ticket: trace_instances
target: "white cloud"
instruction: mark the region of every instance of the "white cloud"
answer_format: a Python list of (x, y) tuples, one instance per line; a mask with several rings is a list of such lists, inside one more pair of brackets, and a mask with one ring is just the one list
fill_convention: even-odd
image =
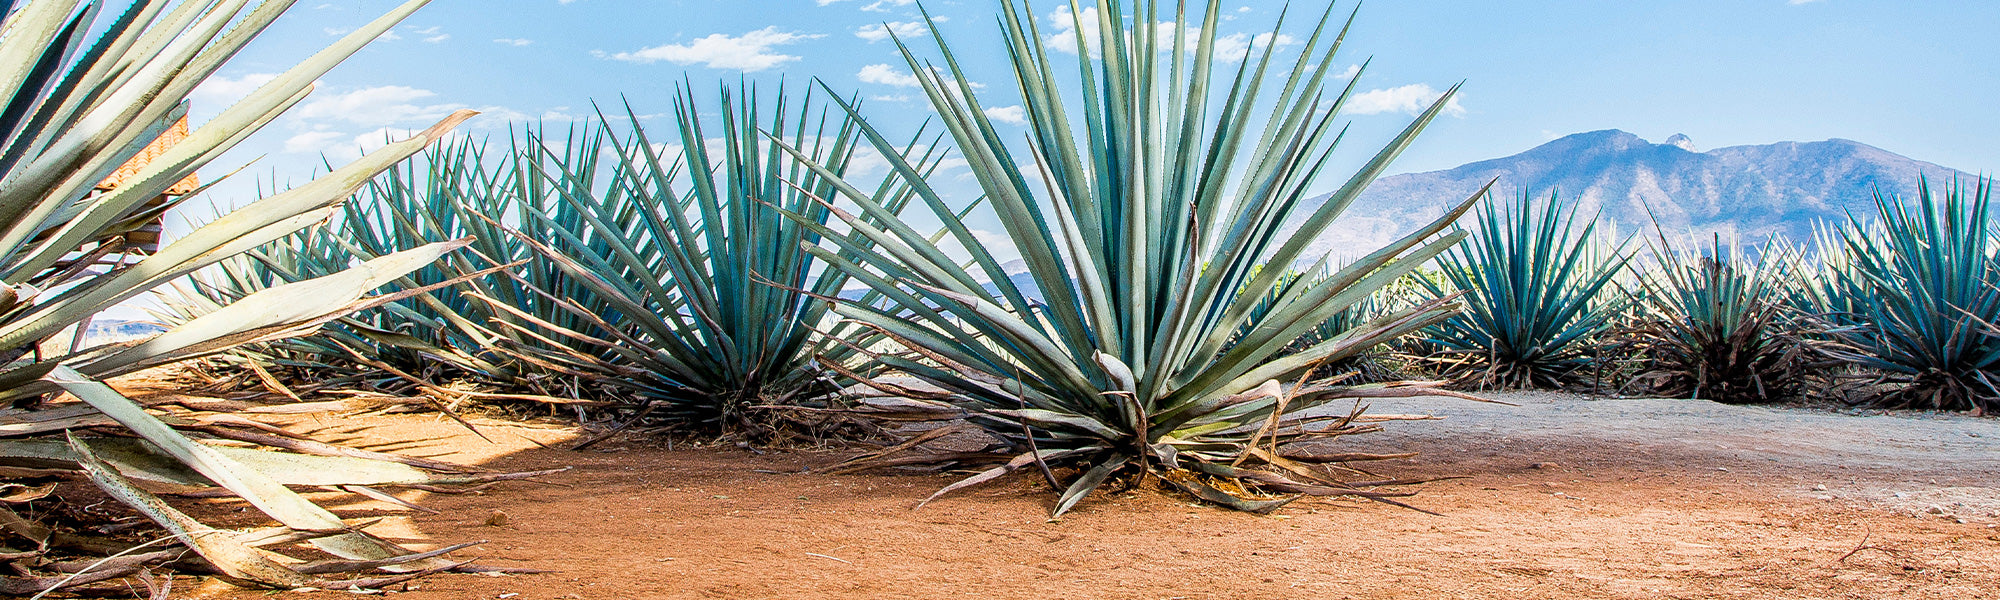
[(918, 87), (921, 83), (915, 75), (903, 72), (888, 64), (872, 64), (863, 67), (857, 74), (858, 79), (865, 83), (883, 84), (901, 87)]
[(882, 95), (870, 96), (868, 99), (872, 101), (883, 102), (908, 102), (912, 99), (910, 95), (904, 94), (898, 94), (894, 95)]
[(1045, 41), (1048, 46), (1058, 51), (1073, 54), (1079, 52), (1076, 38), (1078, 17), (1080, 17), (1084, 35), (1090, 41), (1098, 40), (1101, 31), (1098, 20), (1097, 10), (1094, 6), (1084, 8), (1081, 13), (1072, 13), (1069, 6), (1065, 4), (1059, 6), (1049, 17), (1053, 32), (1047, 36)]
[(391, 142), (406, 139), (415, 135), (419, 130), (403, 127), (392, 127), (379, 128), (369, 132), (354, 136), (350, 141), (350, 145), (353, 149), (363, 153), (369, 152), (387, 145)]
[(409, 28), (413, 34), (420, 36), (423, 42), (434, 44), (443, 42), (451, 38), (450, 34), (442, 32), (441, 26), (432, 26), (423, 29)]
[[(977, 242), (991, 255), (998, 261), (1005, 263), (1011, 262), (1018, 259), (1020, 255), (1018, 248), (1010, 236), (1005, 233), (982, 229), (970, 229), (969, 231)], [(1003, 264), (1001, 268), (1006, 269), (1008, 265)]]
[(1787, 3), (1794, 6), (1812, 3), (1821, 1), (1819, 0), (1787, 0)]
[[(909, 6), (915, 3), (917, 0), (878, 0), (860, 8), (861, 10), (871, 12), (889, 12), (891, 8)], [(816, 0), (817, 6), (826, 6), (842, 2), (850, 1), (848, 0)]]
[[(1349, 99), (1345, 110), (1353, 114), (1370, 114), (1393, 113), (1419, 114), (1444, 94), (1426, 84), (1418, 83), (1393, 88), (1369, 90), (1355, 95)], [(1459, 102), (1461, 96), (1455, 95), (1447, 104), (1442, 112), (1457, 117), (1462, 117), (1466, 112)]]
[(342, 36), (352, 31), (352, 29), (326, 27), (321, 30), (328, 36)]
[(225, 105), (231, 104), (245, 97), (259, 87), (275, 79), (277, 75), (269, 73), (252, 73), (236, 77), (212, 76), (203, 82), (191, 92), (190, 97), (198, 103), (204, 104)]
[(527, 46), (533, 44), (533, 40), (521, 38), (498, 38), (493, 40), (494, 43), (517, 47)]
[(283, 151), (287, 153), (318, 153), (327, 151), (333, 148), (335, 142), (342, 138), (346, 137), (346, 134), (334, 131), (309, 131), (289, 137), (283, 144)]
[(671, 44), (651, 47), (632, 52), (621, 52), (609, 55), (610, 59), (645, 64), (666, 61), (681, 65), (701, 64), (709, 68), (736, 70), (748, 72), (760, 71), (798, 60), (798, 56), (779, 54), (771, 51), (773, 47), (823, 37), (816, 34), (805, 34), (779, 31), (775, 25), (738, 36), (715, 34), (693, 40), (686, 44)]
[(396, 85), (363, 88), (349, 92), (309, 99), (287, 114), (291, 116), (310, 121), (339, 120), (362, 126), (377, 127), (396, 122), (416, 120), (436, 120), (466, 105), (452, 103), (424, 104), (437, 94), (429, 90)]
[[(1096, 7), (1086, 7), (1079, 13), (1072, 13), (1067, 5), (1060, 5), (1049, 17), (1052, 32), (1044, 40), (1048, 47), (1060, 52), (1074, 54), (1078, 53), (1077, 18), (1081, 18), (1085, 44), (1096, 45), (1102, 35)], [(1281, 47), (1299, 43), (1297, 39), (1288, 35), (1267, 32), (1252, 36), (1242, 33), (1220, 35), (1215, 39), (1214, 58), (1225, 61), (1237, 61), (1247, 57), (1253, 48), (1258, 49), (1274, 41)], [(1183, 28), (1171, 20), (1154, 23), (1154, 36), (1163, 52), (1171, 51), (1177, 32), (1181, 37), (1182, 47), (1191, 53), (1199, 42), (1201, 27), (1190, 26)]]
[(1024, 107), (1020, 105), (999, 107), (989, 107), (983, 111), (988, 118), (996, 121), (1016, 125), (1025, 125), (1029, 122), (1026, 117)]
[[(1252, 37), (1239, 33), (1216, 37), (1213, 57), (1225, 61), (1238, 61), (1247, 57), (1253, 48), (1261, 51), (1263, 47), (1275, 40), (1278, 48), (1298, 43), (1297, 39), (1289, 35), (1266, 32)], [(1199, 42), (1199, 28), (1188, 28), (1186, 43), (1190, 48)], [(1164, 23), (1162, 27), (1172, 27), (1172, 23)], [(1161, 33), (1171, 36), (1169, 30)]]
[(861, 7), (861, 10), (871, 12), (889, 12), (890, 8), (908, 6), (914, 3), (916, 0), (878, 0), (866, 6)]
[(854, 32), (855, 36), (873, 43), (890, 39), (891, 35), (903, 39), (910, 39), (919, 38), (928, 34), (928, 29), (924, 23), (916, 21), (904, 21), (902, 22), (889, 22), (885, 24), (873, 24), (860, 27)]

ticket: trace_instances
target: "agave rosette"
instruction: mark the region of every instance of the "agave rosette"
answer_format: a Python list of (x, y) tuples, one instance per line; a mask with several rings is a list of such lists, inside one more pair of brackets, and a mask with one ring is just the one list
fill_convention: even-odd
[[(1321, 279), (1285, 285), (1265, 312), (1257, 312), (1289, 266), (1306, 258), (1307, 247), (1447, 104), (1452, 92), (1441, 97), (1316, 208), (1305, 203), (1342, 131), (1334, 121), (1354, 87), (1333, 88), (1332, 58), (1346, 27), (1328, 27), (1331, 6), (1291, 61), (1262, 44), (1235, 65), (1217, 66), (1218, 1), (1176, 6), (1173, 21), (1200, 20), (1200, 30), (1146, 26), (1160, 19), (1160, 2), (1145, 2), (1130, 16), (1123, 2), (1099, 2), (1094, 29), (1072, 10), (1082, 102), (1072, 102), (1028, 7), (1008, 1), (1000, 20), (1029, 127), (1026, 155), (1011, 147), (982, 110), (975, 88), (942, 41), (943, 68), (902, 51), (1043, 296), (1032, 301), (920, 172), (892, 157), (891, 165), (949, 232), (949, 244), (929, 239), (860, 190), (828, 177), (859, 212), (834, 211), (845, 229), (821, 228), (826, 243), (805, 248), (883, 294), (883, 303), (836, 301), (834, 311), (897, 340), (911, 352), (879, 357), (885, 365), (945, 389), (945, 399), (1001, 443), (1005, 464), (943, 490), (948, 491), (1034, 465), (1081, 470), (1063, 489), (1054, 511), (1059, 516), (1115, 474), (1152, 472), (1203, 498), (1248, 510), (1269, 510), (1295, 497), (1272, 493), (1389, 495), (1357, 489), (1279, 455), (1283, 441), (1364, 430), (1351, 411), (1311, 411), (1334, 400), (1429, 393), (1409, 385), (1346, 386), (1305, 379), (1315, 366), (1345, 358), (1450, 316), (1454, 303), (1441, 297), (1379, 316), (1302, 350), (1288, 352), (1291, 342), (1458, 242), (1463, 234), (1442, 231), (1474, 201), (1470, 197), (1437, 220)], [(892, 146), (865, 123), (860, 133), (880, 149)], [(1267, 79), (1283, 81), (1272, 100), (1260, 103)], [(970, 254), (965, 266), (944, 249), (953, 243)], [(1270, 111), (1257, 130), (1260, 104)]]
[(1430, 297), (1440, 298), (1463, 294), (1464, 312), (1425, 330), (1422, 341), (1439, 352), (1425, 359), (1443, 366), (1443, 372), (1463, 385), (1476, 388), (1561, 387), (1583, 374), (1596, 360), (1591, 351), (1597, 336), (1605, 332), (1624, 306), (1609, 292), (1631, 258), (1621, 243), (1613, 247), (1597, 239), (1597, 219), (1578, 220), (1577, 205), (1566, 206), (1552, 194), (1545, 203), (1524, 192), (1516, 202), (1486, 205), (1476, 214), (1471, 241), (1439, 257), (1438, 264), (1444, 282), (1418, 279)]
[(2000, 329), (2000, 266), (1994, 255), (2000, 248), (1990, 213), (1992, 180), (1982, 180), (1970, 189), (1955, 182), (1940, 195), (1933, 192), (1929, 181), (1921, 181), (1914, 206), (1880, 192), (1876, 195), (1877, 221), (1865, 224), (1856, 216), (1838, 231), (1844, 255), (1830, 273), (1829, 309), (1844, 311), (1831, 317), (1846, 326), (1833, 328), (1834, 354), (1901, 386), (1866, 399), (1881, 405), (1910, 408), (1989, 411), (2000, 410)]
[(1671, 249), (1663, 237), (1653, 249), (1658, 264), (1641, 278), (1638, 299), (1641, 309), (1632, 324), (1614, 333), (1613, 353), (1637, 355), (1642, 365), (1624, 386), (1652, 394), (1733, 403), (1765, 403), (1800, 398), (1819, 367), (1812, 318), (1795, 310), (1791, 301), (1798, 295), (1797, 260), (1775, 241), (1744, 255), (1742, 249), (1715, 236), (1707, 246), (1688, 250)]

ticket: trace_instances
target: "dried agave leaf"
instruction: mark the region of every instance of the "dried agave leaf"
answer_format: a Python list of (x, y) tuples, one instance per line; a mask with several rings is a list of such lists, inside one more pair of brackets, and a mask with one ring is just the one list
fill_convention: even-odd
[[(244, 465), (210, 446), (196, 443), (161, 422), (137, 404), (104, 384), (89, 379), (66, 367), (57, 367), (45, 378), (107, 414), (178, 461), (192, 468), (214, 483), (230, 490), (263, 512), (289, 527), (302, 530), (341, 529), (345, 525), (336, 516), (293, 492), (260, 471)], [(412, 553), (385, 540), (364, 533), (356, 532), (312, 540), (312, 544), (334, 555), (355, 560), (383, 560)], [(446, 567), (452, 563), (439, 559), (429, 559), (388, 568), (406, 570), (424, 570)]]

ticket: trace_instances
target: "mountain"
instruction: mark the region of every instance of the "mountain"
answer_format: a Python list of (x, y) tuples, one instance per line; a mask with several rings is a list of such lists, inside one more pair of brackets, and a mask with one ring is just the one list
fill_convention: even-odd
[(149, 321), (106, 319), (92, 319), (85, 336), (85, 346), (134, 340), (164, 332), (167, 328), (160, 323)]
[[(1570, 135), (1509, 157), (1471, 163), (1449, 170), (1397, 175), (1378, 179), (1314, 245), (1312, 256), (1329, 251), (1344, 257), (1354, 248), (1373, 249), (1439, 216), (1448, 204), (1460, 201), (1497, 176), (1496, 197), (1528, 192), (1542, 197), (1555, 190), (1564, 198), (1579, 201), (1583, 214), (1599, 214), (1626, 234), (1650, 229), (1655, 219), (1669, 236), (1718, 232), (1752, 243), (1776, 233), (1804, 241), (1817, 221), (1845, 220), (1847, 212), (1872, 214), (1874, 189), (1908, 198), (1916, 195), (1920, 175), (1929, 178), (1933, 185), (1949, 184), (1954, 176), (1969, 182), (1974, 176), (1846, 139), (1729, 147), (1700, 152), (1686, 135), (1676, 135), (1657, 145), (1625, 131), (1605, 130)], [(1304, 214), (1325, 201), (1323, 197), (1307, 201), (1297, 214)]]

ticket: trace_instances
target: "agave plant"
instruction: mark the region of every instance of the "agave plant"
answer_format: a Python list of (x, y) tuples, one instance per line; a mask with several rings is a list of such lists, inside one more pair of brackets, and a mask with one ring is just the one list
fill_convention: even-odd
[(1834, 270), (1834, 295), (1852, 305), (1849, 313), (1835, 317), (1855, 324), (1833, 330), (1833, 338), (1843, 346), (1835, 354), (1902, 386), (1871, 399), (1883, 406), (1935, 409), (1989, 411), (2000, 409), (2000, 388), (1996, 388), (1995, 376), (2000, 370), (2000, 339), (1992, 324), (2000, 322), (2000, 272), (1996, 272), (1996, 241), (1989, 210), (1992, 180), (1982, 180), (1969, 190), (1954, 182), (1938, 199), (1927, 181), (1921, 182), (1914, 207), (1878, 191), (1875, 200), (1879, 220), (1871, 226), (1853, 217), (1841, 231), (1845, 268)]
[[(679, 157), (664, 156), (636, 119), (629, 136), (603, 135), (617, 161), (599, 174), (587, 162), (523, 161), (536, 172), (528, 178), (550, 189), (553, 202), (528, 215), (532, 221), (517, 238), (547, 263), (546, 283), (531, 283), (533, 296), (551, 300), (573, 320), (587, 320), (591, 326), (562, 328), (576, 333), (555, 336), (566, 348), (535, 353), (542, 360), (575, 364), (573, 345), (613, 355), (602, 363), (640, 377), (645, 404), (633, 418), (655, 415), (710, 431), (771, 435), (758, 410), (831, 394), (840, 372), (850, 372), (872, 333), (830, 320), (827, 307), (811, 298), (840, 294), (852, 278), (795, 249), (816, 243), (832, 211), (814, 200), (831, 195), (856, 158), (857, 122), (850, 118), (826, 118), (809, 95), (795, 107), (780, 88), (772, 105), (761, 106), (754, 86), (735, 92), (722, 87), (716, 117), (705, 117), (689, 88), (677, 88), (674, 101)], [(891, 177), (860, 197), (885, 212), (862, 222), (894, 217), (913, 195), (910, 186)], [(911, 158), (915, 139), (907, 146), (880, 149), (923, 173), (937, 167), (943, 154), (934, 148)], [(852, 263), (871, 247), (862, 246), (820, 257), (832, 263)], [(815, 163), (813, 170), (787, 156), (788, 151)]]
[[(805, 248), (885, 296), (883, 304), (834, 299), (834, 312), (882, 332), (910, 350), (879, 360), (947, 391), (942, 397), (1002, 444), (1005, 464), (942, 490), (940, 494), (1037, 464), (1054, 484), (1056, 470), (1081, 472), (1065, 484), (1052, 512), (1060, 516), (1114, 475), (1151, 473), (1209, 501), (1266, 512), (1296, 497), (1268, 493), (1392, 495), (1360, 489), (1281, 456), (1285, 441), (1342, 435), (1362, 428), (1350, 413), (1329, 415), (1309, 410), (1338, 400), (1429, 393), (1414, 386), (1348, 386), (1304, 379), (1317, 365), (1343, 359), (1449, 316), (1453, 303), (1438, 298), (1370, 320), (1306, 349), (1286, 354), (1292, 341), (1459, 241), (1463, 233), (1438, 234), (1473, 202), (1456, 205), (1442, 218), (1322, 279), (1286, 286), (1262, 317), (1252, 311), (1278, 287), (1285, 268), (1303, 259), (1308, 246), (1451, 99), (1446, 93), (1316, 208), (1305, 202), (1339, 136), (1335, 120), (1354, 87), (1327, 88), (1340, 36), (1328, 28), (1329, 7), (1290, 64), (1267, 44), (1229, 68), (1228, 84), (1215, 84), (1220, 2), (1175, 5), (1174, 22), (1200, 21), (1199, 35), (1162, 33), (1159, 3), (1148, 1), (1128, 16), (1124, 2), (1099, 2), (1096, 28), (1075, 22), (1082, 103), (1064, 98), (1076, 80), (1060, 75), (1027, 7), (1009, 0), (999, 20), (1028, 124), (1025, 157), (983, 113), (976, 89), (942, 40), (943, 70), (899, 45), (1044, 297), (1033, 301), (1003, 273), (998, 259), (914, 167), (892, 156), (890, 163), (970, 258), (967, 266), (870, 196), (814, 165), (861, 214), (833, 209), (845, 230), (821, 227), (808, 215), (795, 216), (828, 242)], [(1272, 69), (1286, 70), (1261, 131), (1253, 121)], [(861, 134), (888, 155), (891, 144), (865, 123)], [(1293, 213), (1304, 213), (1295, 232), (1285, 227)]]
[(1801, 397), (1816, 372), (1823, 370), (1810, 319), (1793, 309), (1796, 262), (1775, 241), (1756, 251), (1753, 258), (1742, 257), (1737, 247), (1715, 236), (1706, 249), (1673, 250), (1662, 236), (1652, 251), (1659, 264), (1640, 280), (1639, 301), (1643, 308), (1633, 324), (1613, 334), (1617, 341), (1610, 353), (1637, 356), (1642, 366), (1626, 384), (1650, 394), (1739, 404), (1784, 401)]
[[(316, 78), (427, 2), (409, 1), (279, 75), (125, 176), (113, 190), (95, 188), (186, 114), (185, 96), (287, 10), (292, 2), (268, 2), (252, 7), (244, 0), (135, 1), (114, 18), (100, 19), (105, 3), (79, 0), (32, 0), (17, 8), (9, 1), (0, 28), (0, 87), (8, 98), (0, 120), (0, 326), (0, 400), (29, 404), (49, 391), (66, 390), (112, 421), (147, 439), (153, 460), (169, 459), (228, 489), (294, 529), (321, 532), (313, 543), (363, 569), (427, 570), (455, 564), (365, 534), (348, 532), (340, 520), (269, 479), (269, 474), (201, 446), (94, 379), (222, 350), (234, 344), (299, 335), (344, 312), (395, 298), (357, 299), (383, 282), (438, 258), (464, 242), (434, 244), (380, 257), (345, 272), (271, 289), (148, 339), (55, 355), (38, 352), (41, 342), (102, 310), (215, 262), (292, 233), (331, 214), (337, 202), (379, 170), (419, 150), (472, 114), (459, 112), (412, 139), (387, 145), (306, 185), (233, 210), (146, 256), (133, 255), (122, 240), (154, 220), (174, 202), (153, 203), (161, 194), (304, 98)], [(232, 578), (275, 586), (337, 584), (284, 567), (216, 535), (121, 481), (134, 473), (121, 467), (105, 468), (94, 456), (104, 438), (72, 438), (65, 453), (46, 451), (35, 465), (64, 464), (89, 473), (105, 492), (139, 509)], [(75, 579), (7, 579), (5, 593), (77, 583)], [(35, 446), (49, 440), (5, 440), (7, 465)]]
[[(473, 139), (439, 150), (374, 182), (332, 227), (287, 239), (204, 286), (190, 306), (310, 275), (410, 243), (476, 236), (472, 256), (410, 274), (401, 287), (429, 286), (502, 265), (507, 271), (348, 318), (321, 337), (263, 349), (249, 359), (319, 366), (391, 369), (417, 375), (442, 365), (505, 390), (518, 391), (538, 377), (568, 374), (620, 388), (601, 396), (631, 400), (626, 420), (655, 419), (708, 432), (772, 436), (770, 406), (826, 396), (840, 372), (866, 368), (858, 353), (872, 333), (828, 319), (826, 307), (810, 296), (840, 294), (850, 277), (795, 249), (818, 234), (782, 216), (785, 209), (823, 224), (830, 213), (811, 199), (834, 193), (823, 176), (803, 168), (757, 131), (768, 127), (838, 176), (845, 174), (857, 148), (853, 122), (819, 117), (811, 97), (794, 104), (780, 90), (773, 103), (760, 105), (754, 87), (721, 89), (718, 114), (705, 114), (685, 87), (674, 96), (677, 154), (666, 154), (638, 123), (622, 134), (605, 120), (558, 138), (532, 127), (521, 132), (510, 151), (489, 162)], [(909, 202), (909, 186), (890, 178), (869, 197), (893, 212)], [(927, 171), (944, 156), (929, 143), (926, 153), (909, 159)]]
[(1459, 384), (1482, 389), (1564, 386), (1593, 362), (1589, 346), (1619, 312), (1620, 304), (1606, 292), (1631, 258), (1622, 245), (1608, 246), (1596, 239), (1596, 219), (1579, 224), (1575, 206), (1566, 206), (1552, 193), (1544, 204), (1525, 192), (1515, 203), (1485, 206), (1477, 213), (1471, 242), (1439, 257), (1438, 264), (1447, 285), (1419, 278), (1431, 298), (1464, 297), (1465, 311), (1424, 331), (1423, 342), (1442, 351), (1434, 360)]

